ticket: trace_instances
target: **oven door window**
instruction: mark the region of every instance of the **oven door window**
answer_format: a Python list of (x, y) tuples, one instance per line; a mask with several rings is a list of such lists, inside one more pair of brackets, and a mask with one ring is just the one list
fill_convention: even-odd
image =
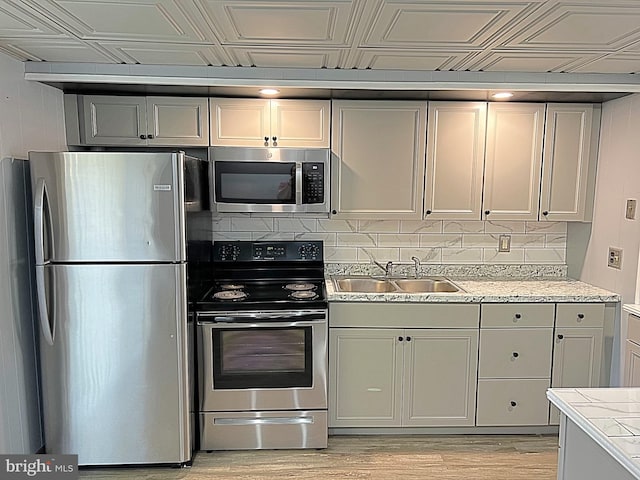
[(215, 197), (217, 202), (224, 203), (280, 204), (296, 204), (296, 164), (292, 162), (243, 162), (215, 161)]
[(230, 389), (312, 387), (312, 327), (294, 327), (266, 328), (216, 329), (212, 330), (213, 340), (213, 379), (214, 389)]

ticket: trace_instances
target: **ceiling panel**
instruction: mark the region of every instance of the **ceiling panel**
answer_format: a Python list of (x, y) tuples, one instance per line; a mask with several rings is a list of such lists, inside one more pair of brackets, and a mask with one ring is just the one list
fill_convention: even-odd
[(107, 39), (182, 42), (200, 43), (205, 41), (204, 36), (184, 13), (178, 1), (169, 0), (50, 0), (46, 2), (31, 0), (36, 2), (34, 6), (39, 10), (47, 14), (63, 28), (79, 38), (89, 40), (109, 40)]
[(13, 38), (23, 37), (30, 38), (34, 38), (42, 36), (62, 36), (63, 32), (59, 29), (27, 8), (15, 3), (4, 0), (0, 0), (0, 37)]
[(358, 2), (346, 1), (279, 1), (275, 2), (198, 0), (197, 4), (208, 19), (210, 25), (219, 36), (221, 44), (230, 45), (265, 45), (281, 44), (303, 46), (334, 45), (346, 45), (348, 30), (351, 22), (355, 21), (352, 10)]
[(612, 55), (603, 57), (586, 64), (580, 66), (574, 69), (575, 72), (590, 73), (625, 73), (629, 72), (636, 73), (640, 73), (640, 53), (633, 55), (628, 54)]
[(3, 39), (2, 44), (9, 52), (15, 52), (17, 56), (30, 61), (67, 62), (117, 63), (117, 58), (111, 56), (101, 48), (90, 44), (86, 42), (70, 39), (38, 39), (34, 40), (28, 39), (21, 38), (17, 39)]
[(389, 70), (441, 70), (449, 68), (449, 66), (460, 61), (467, 56), (468, 52), (458, 53), (432, 51), (434, 52), (416, 52), (404, 50), (386, 50), (382, 51), (378, 49), (362, 49), (364, 50), (357, 64), (358, 68)]
[(539, 72), (564, 72), (568, 65), (575, 63), (580, 56), (560, 53), (510, 52), (497, 52), (486, 55), (482, 60), (476, 60), (475, 66), (472, 70), (511, 72), (529, 72), (533, 70)]
[(340, 49), (310, 49), (287, 47), (289, 48), (242, 48), (236, 47), (228, 50), (237, 60), (235, 64), (246, 66), (293, 68), (333, 68), (337, 67)]
[(202, 66), (215, 65), (219, 66), (225, 64), (218, 56), (213, 48), (209, 46), (153, 43), (149, 42), (102, 42), (101, 44), (105, 49), (122, 58), (128, 63), (135, 63), (147, 65), (195, 65)]

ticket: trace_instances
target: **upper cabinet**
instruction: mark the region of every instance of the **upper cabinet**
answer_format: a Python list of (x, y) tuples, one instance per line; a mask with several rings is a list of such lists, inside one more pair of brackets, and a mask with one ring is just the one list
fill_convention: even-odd
[(565, 221), (582, 221), (590, 219), (593, 199), (598, 135), (600, 123), (600, 106), (591, 104), (547, 104), (540, 205), (540, 220)]
[(483, 102), (429, 102), (428, 112), (427, 161), (425, 188), (425, 218), (434, 219), (442, 219), (477, 220), (481, 217), (483, 173), (485, 146), (487, 104)]
[(332, 150), (334, 157), (332, 167), (332, 214), (333, 218), (392, 219), (421, 219), (423, 210), (423, 192), (426, 134), (426, 102), (412, 101), (341, 101), (332, 102)]
[(545, 104), (505, 103), (490, 103), (488, 107), (486, 148), (484, 182), (483, 219), (492, 220), (537, 220), (539, 203)]
[(211, 145), (216, 146), (279, 147), (312, 148), (328, 148), (330, 144), (330, 116), (331, 102), (327, 100), (276, 100), (254, 99), (211, 98), (210, 125)]
[[(207, 124), (208, 102), (206, 98), (170, 97), (107, 96), (99, 95), (78, 95), (77, 100), (77, 110), (79, 131), (78, 142), (69, 141), (69, 144), (133, 146), (208, 146), (209, 142)], [(67, 118), (73, 116), (73, 101), (65, 100)]]

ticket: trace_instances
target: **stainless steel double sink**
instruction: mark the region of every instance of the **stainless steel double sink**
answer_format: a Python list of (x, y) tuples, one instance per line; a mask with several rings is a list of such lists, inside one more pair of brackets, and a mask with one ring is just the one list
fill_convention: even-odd
[(424, 277), (414, 278), (402, 277), (398, 278), (390, 277), (358, 276), (335, 276), (331, 278), (337, 291), (342, 292), (365, 293), (451, 293), (464, 291), (462, 289), (449, 280), (444, 277)]

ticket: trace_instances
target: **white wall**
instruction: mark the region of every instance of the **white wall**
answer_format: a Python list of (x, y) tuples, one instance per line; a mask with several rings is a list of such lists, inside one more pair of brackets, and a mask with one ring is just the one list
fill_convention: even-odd
[[(640, 248), (640, 211), (634, 220), (625, 219), (625, 205), (627, 199), (640, 199), (640, 95), (636, 94), (612, 101), (603, 104), (594, 215), (586, 248), (586, 252), (579, 279), (622, 295), (622, 303), (636, 303), (638, 260)], [(610, 246), (623, 248), (622, 269), (618, 270), (607, 266), (607, 253)], [(572, 248), (574, 233), (576, 237), (589, 234), (588, 230), (577, 225), (568, 227), (568, 249)], [(626, 331), (626, 316), (623, 312), (617, 325), (617, 340), (623, 339)], [(619, 360), (621, 372), (624, 353), (624, 342), (616, 343), (613, 354)]]
[(24, 81), (23, 64), (0, 53), (0, 453), (32, 453), (42, 446), (38, 405), (35, 347), (33, 331), (33, 300), (30, 289), (32, 282), (32, 247), (30, 237), (29, 181), (27, 163), (23, 161), (14, 161), (9, 157), (26, 158), (29, 150), (62, 150), (66, 149), (64, 133), (62, 93), (57, 89)]

